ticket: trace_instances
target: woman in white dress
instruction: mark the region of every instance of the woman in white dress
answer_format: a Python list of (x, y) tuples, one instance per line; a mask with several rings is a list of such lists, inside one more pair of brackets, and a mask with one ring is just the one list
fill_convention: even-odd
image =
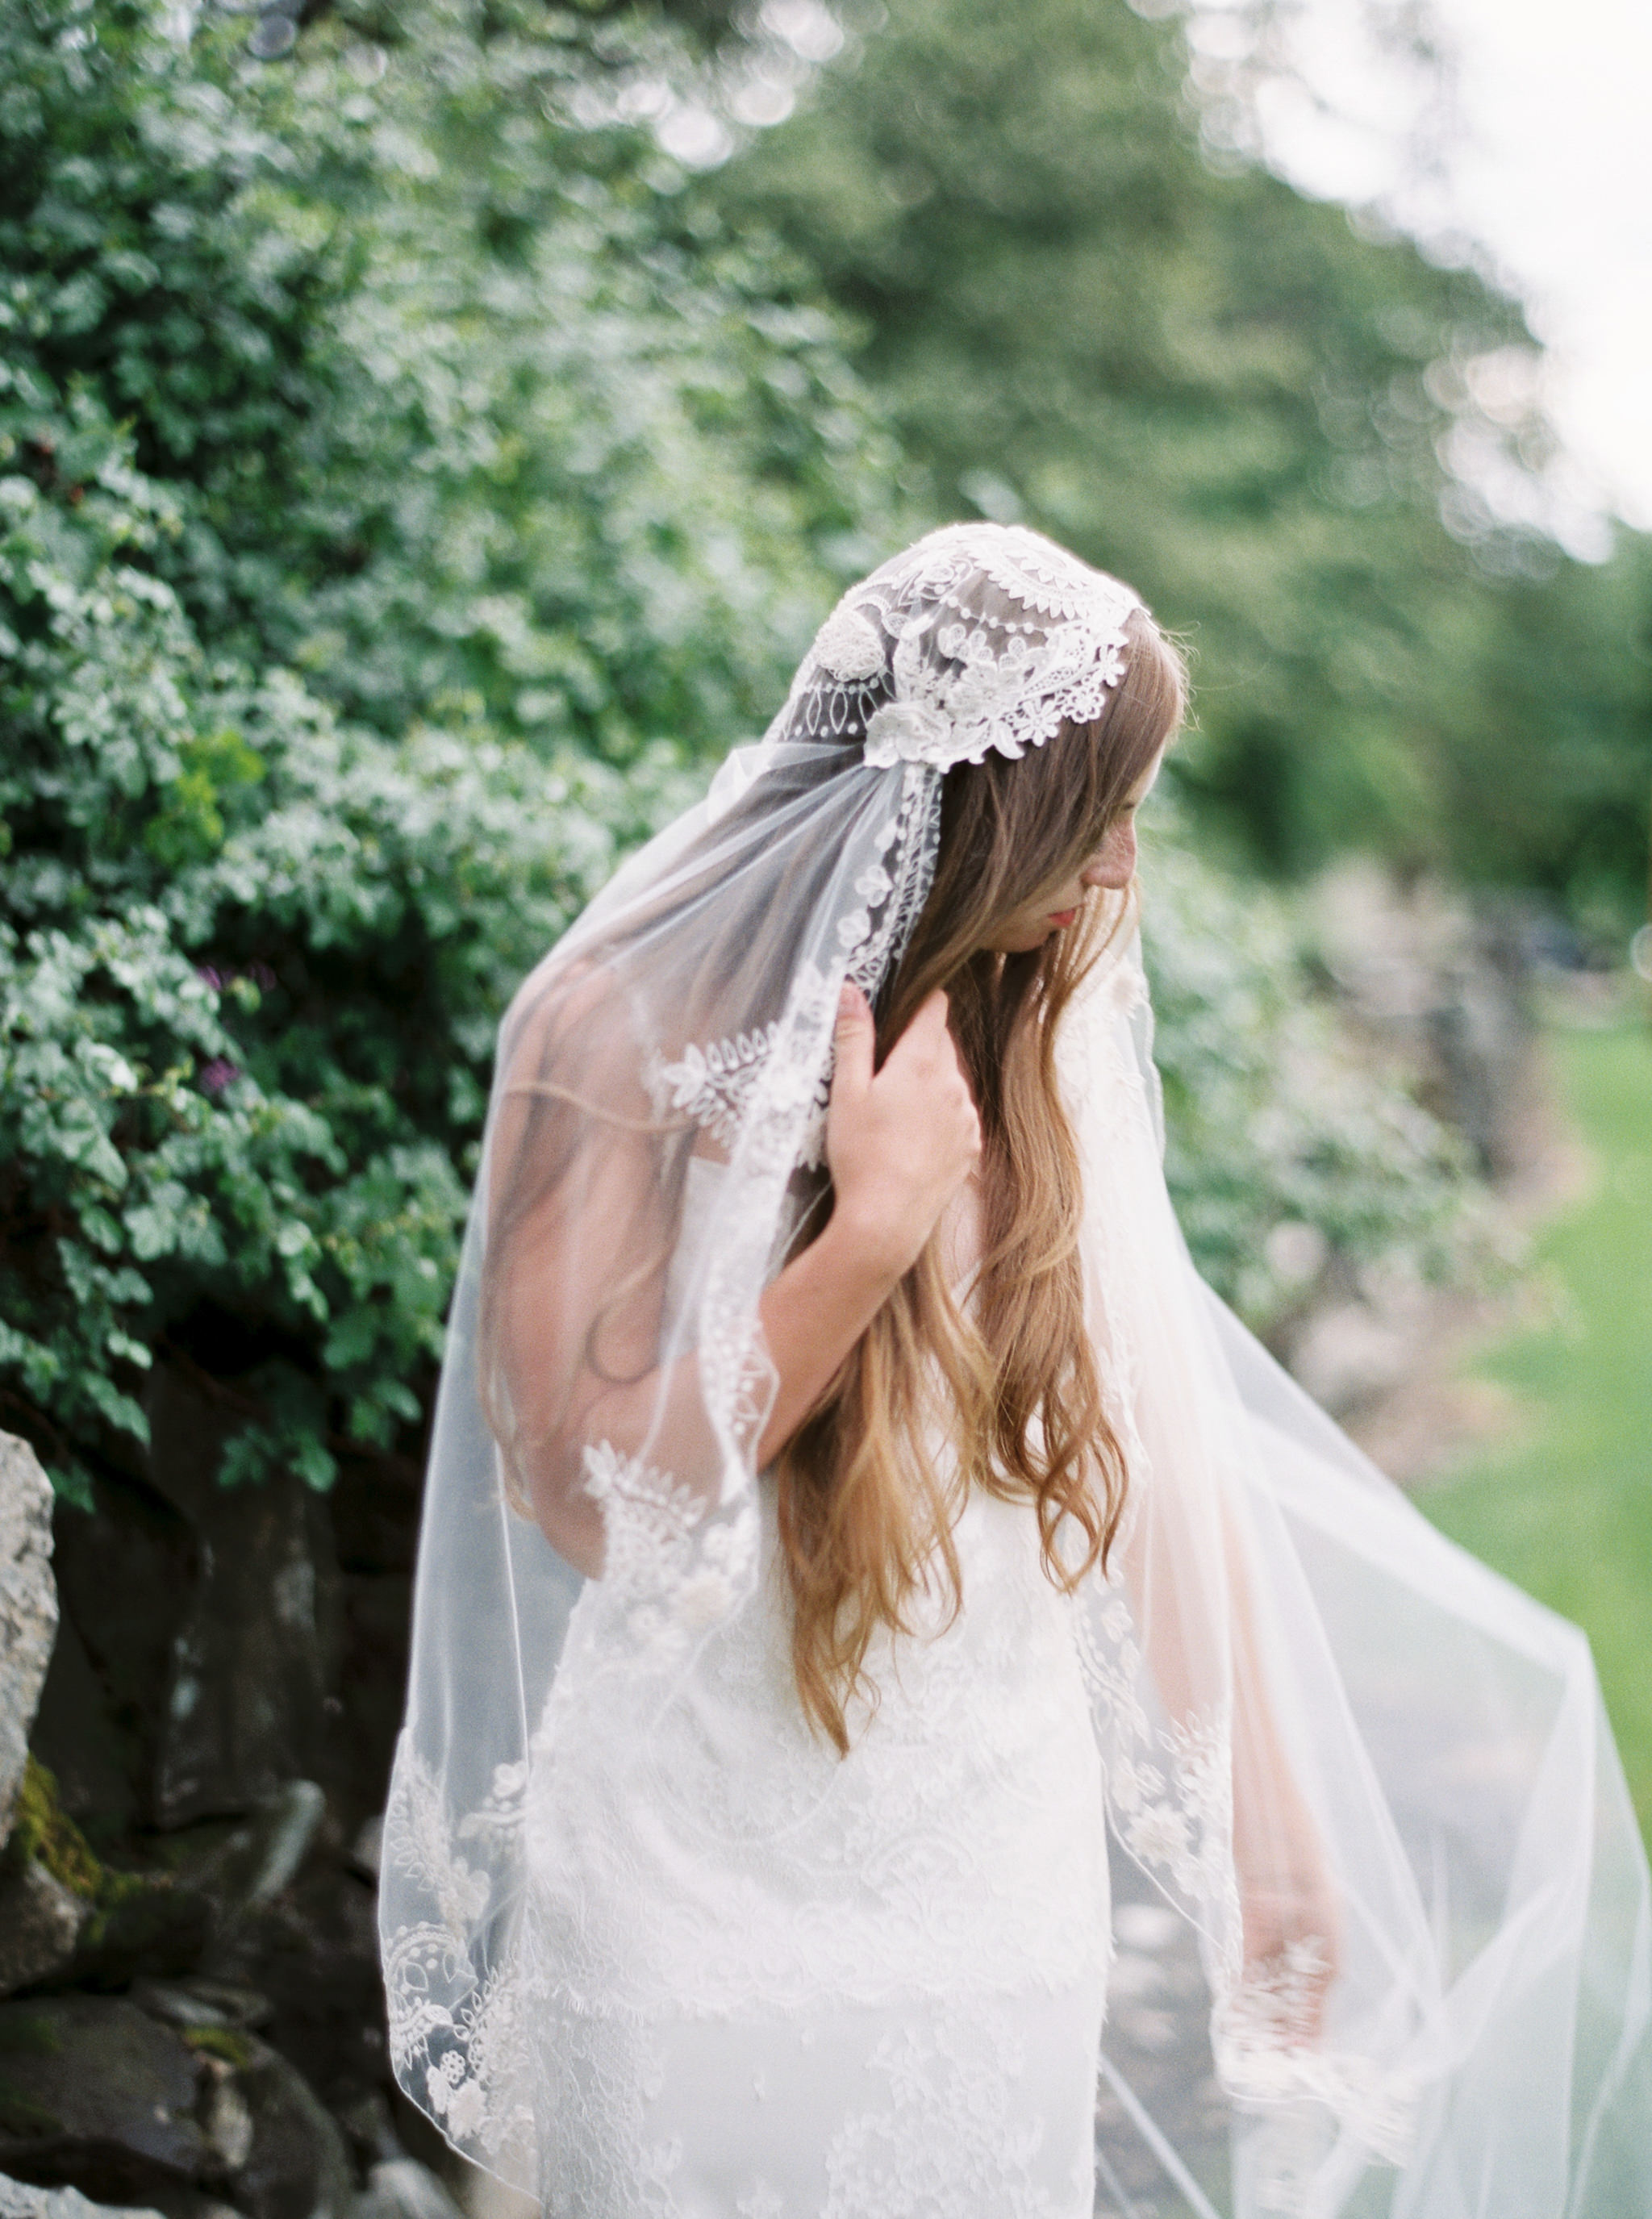
[[(731, 757), (707, 799), (632, 860), (521, 990), (507, 1019), (432, 1454), (408, 1713), (386, 1827), (382, 1913), (396, 2071), (456, 2148), (573, 2219), (1088, 2219), (1100, 2193), (1122, 2213), (1372, 2213), (1525, 2219), (1652, 2213), (1652, 1942), (1645, 1867), (1581, 1639), (1435, 1537), (1282, 1379), (1192, 1273), (1164, 1195), (1133, 904), (1134, 817), (1182, 712), (1180, 665), (1133, 593), (1028, 531), (976, 525), (935, 533), (854, 588), (820, 633), (764, 743)], [(1131, 1985), (1158, 1991), (1133, 2052), (1104, 2031), (1114, 1938), (1109, 1842), (1133, 1902)]]

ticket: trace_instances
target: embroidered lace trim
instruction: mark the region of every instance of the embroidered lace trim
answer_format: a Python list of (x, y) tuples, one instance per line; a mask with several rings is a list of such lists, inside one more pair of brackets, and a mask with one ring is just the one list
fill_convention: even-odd
[(508, 1960), (481, 1970), (471, 1961), (468, 1940), (488, 1908), (493, 1880), (460, 1852), (456, 1843), (520, 1828), (526, 1765), (498, 1767), (488, 1799), (454, 1826), (432, 1776), (405, 1737), (398, 1751), (384, 1830), (386, 1846), (399, 1872), (418, 1881), (438, 1907), (443, 1923), (407, 1926), (386, 1939), (383, 1955), (392, 2064), (403, 2080), (422, 2081), (432, 2111), (456, 2144), (473, 2149), (501, 2172), (518, 2175), (532, 2164), (537, 2130), (530, 2090), (532, 2060), (523, 2008), (527, 2001), (517, 1966)]
[(819, 632), (779, 724), (803, 711), (807, 729), (864, 738), (866, 763), (876, 768), (919, 762), (943, 771), (995, 752), (1013, 759), (1050, 739), (1066, 717), (1082, 722), (1097, 718), (1123, 673), (1125, 631), (1140, 600), (1132, 589), (1023, 528), (967, 524), (938, 530), (852, 590)]
[[(585, 1486), (603, 1514), (607, 1576), (581, 1594), (530, 1763), (499, 1766), (477, 1807), (452, 1812), (409, 1742), (400, 1750), (385, 1831), (388, 1856), (436, 1916), (386, 1937), (385, 1964), (394, 2062), (455, 2142), (510, 2179), (533, 2178), (537, 2138), (559, 2114), (543, 2076), (585, 2069), (546, 2023), (553, 1963), (566, 2000), (581, 1970), (579, 1919), (559, 1922), (554, 1950), (535, 1952), (519, 1891), (527, 1837), (571, 1818), (549, 1757), (558, 1733), (618, 1737), (702, 1655), (712, 1671), (760, 1672), (786, 1647), (757, 1623), (757, 1495), (748, 1483), (712, 1508), (661, 1469), (598, 1440), (585, 1451)], [(1237, 1960), (1239, 1923), (1233, 1873), (1229, 1719), (1214, 1709), (1158, 1723), (1143, 1696), (1149, 1677), (1127, 1601), (1095, 1580), (1071, 1614), (1071, 1630), (1104, 1765), (1109, 1816), (1125, 1846), (1182, 1905), (1208, 1905), (1220, 1944), (1216, 2055), (1230, 2088), (1280, 2111), (1313, 2098), (1378, 2153), (1400, 2153), (1407, 2130), (1408, 2093), (1388, 2075), (1307, 2045), (1293, 2034), (1314, 1970), (1310, 1944), (1245, 1975)], [(782, 1015), (761, 1029), (659, 1062), (651, 1075), (658, 1102), (735, 1148), (754, 1203), (720, 1234), (702, 1299), (699, 1348), (708, 1412), (728, 1430), (728, 1466), (738, 1470), (765, 1408), (767, 1364), (742, 1289), (760, 1283), (786, 1178), (823, 1125), (825, 1051), (839, 979), (847, 973), (874, 985), (909, 931), (933, 867), (941, 780), (928, 764), (907, 763), (895, 809), (856, 889), (861, 905), (842, 921), (837, 966), (800, 973)], [(978, 1807), (964, 1779), (951, 1782), (952, 1819), (903, 1795), (899, 1766), (866, 1801), (894, 1822), (889, 1842), (833, 1836), (842, 1871), (914, 1918), (918, 1959), (934, 1952), (922, 1918), (929, 1874), (901, 1880), (897, 1842), (916, 1840), (929, 1856), (974, 1829)], [(673, 1790), (722, 1858), (753, 1829), (766, 1844), (803, 1839), (834, 1789), (770, 1747), (734, 1784), (757, 1780), (760, 1809), (719, 1808), (713, 1784), (730, 1767), (689, 1765)], [(1128, 956), (1104, 979), (1108, 1118), (1151, 1138), (1153, 1107), (1128, 1032), (1146, 1005), (1139, 960)], [(1120, 1316), (1096, 1319), (1115, 1423), (1130, 1457), (1145, 1461), (1133, 1415), (1142, 1364)], [(916, 1691), (943, 1718), (964, 1704), (953, 1737), (975, 1760), (992, 1762), (979, 1672)], [(854, 1978), (794, 1918), (797, 1963), (786, 2001), (853, 1990)], [(670, 2211), (666, 2153), (640, 2149), (626, 2178), (627, 2211)], [(999, 1904), (977, 1929), (1006, 1934), (1026, 1979), (1040, 1980), (1042, 1942)], [(1291, 2213), (1293, 2166), (1281, 2125), (1269, 2208)], [(705, 1940), (686, 1927), (661, 1941), (699, 1950)], [(650, 1731), (650, 1763), (678, 1762)], [(1081, 1959), (1091, 1942), (1076, 1931), (1060, 1942)], [(1061, 1893), (1081, 1896), (1078, 1874), (1067, 1873)], [(624, 1693), (618, 1707), (601, 1693), (606, 1680)]]
[(854, 883), (858, 905), (839, 918), (836, 933), (842, 972), (829, 977), (810, 965), (800, 973), (788, 1015), (753, 1031), (703, 1044), (689, 1043), (673, 1061), (654, 1054), (643, 1075), (656, 1116), (684, 1116), (730, 1152), (744, 1134), (753, 1147), (753, 1111), (761, 1092), (767, 1097), (771, 1121), (782, 1120), (797, 1099), (806, 1104), (792, 1160), (815, 1169), (824, 1161), (825, 1117), (830, 1083), (830, 1059), (820, 1068), (810, 1034), (823, 1020), (829, 1026), (841, 978), (853, 979), (872, 1000), (905, 944), (932, 882), (940, 827), (941, 782), (916, 763), (904, 772), (895, 811), (881, 827), (874, 842), (879, 860), (866, 866)]

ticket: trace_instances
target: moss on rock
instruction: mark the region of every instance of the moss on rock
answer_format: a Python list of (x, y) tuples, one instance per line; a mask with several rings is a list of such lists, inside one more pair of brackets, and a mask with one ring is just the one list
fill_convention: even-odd
[(90, 1903), (99, 1902), (110, 1878), (75, 1822), (62, 1810), (53, 1775), (31, 1755), (28, 1759), (20, 1787), (12, 1834), (6, 1846), (5, 1858), (17, 1868), (28, 1861), (37, 1862), (71, 1892)]
[(61, 2027), (49, 2013), (15, 2010), (0, 2015), (0, 2056), (45, 2057), (60, 2054), (65, 2047)]
[(95, 1853), (79, 1828), (61, 1806), (53, 1775), (31, 1755), (21, 1786), (13, 1832), (0, 1856), (0, 1872), (21, 1873), (31, 1862), (39, 1865), (84, 1905), (84, 1920), (73, 1953), (75, 1978), (96, 1986), (121, 1985), (142, 1971), (167, 1975), (188, 1970), (197, 1961), (210, 1936), (213, 1911), (206, 1896), (166, 1873), (136, 1872), (106, 1864)]
[(182, 2038), (192, 2052), (220, 2060), (239, 2071), (249, 2070), (263, 2054), (262, 2048), (245, 2035), (227, 2027), (200, 2025), (183, 2029)]

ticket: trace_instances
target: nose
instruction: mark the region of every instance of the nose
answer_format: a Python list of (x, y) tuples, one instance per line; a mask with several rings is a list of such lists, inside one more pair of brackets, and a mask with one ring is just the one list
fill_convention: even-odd
[(1132, 817), (1111, 827), (1104, 836), (1101, 846), (1079, 873), (1081, 882), (1088, 888), (1125, 889), (1135, 875), (1138, 857), (1135, 825)]

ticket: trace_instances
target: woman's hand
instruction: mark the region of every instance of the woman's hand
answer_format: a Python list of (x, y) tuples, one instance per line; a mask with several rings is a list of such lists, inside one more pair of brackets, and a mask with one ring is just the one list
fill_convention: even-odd
[(835, 1191), (834, 1225), (853, 1239), (864, 1257), (897, 1278), (916, 1260), (952, 1197), (973, 1172), (982, 1149), (979, 1119), (947, 1027), (947, 997), (938, 990), (923, 1004), (877, 1073), (873, 1074), (874, 1024), (871, 1008), (858, 986), (844, 985), (835, 1035), (835, 1065), (827, 1119), (826, 1154)]
[(1314, 2045), (1321, 2036), (1326, 2001), (1338, 1969), (1340, 1913), (1335, 1893), (1315, 1842), (1305, 1840), (1293, 1845), (1295, 1852), (1282, 1868), (1270, 1869), (1265, 1877), (1239, 1868), (1239, 1883), (1246, 1978), (1261, 1981), (1272, 1995), (1279, 2017), (1279, 2030), (1294, 2045)]

